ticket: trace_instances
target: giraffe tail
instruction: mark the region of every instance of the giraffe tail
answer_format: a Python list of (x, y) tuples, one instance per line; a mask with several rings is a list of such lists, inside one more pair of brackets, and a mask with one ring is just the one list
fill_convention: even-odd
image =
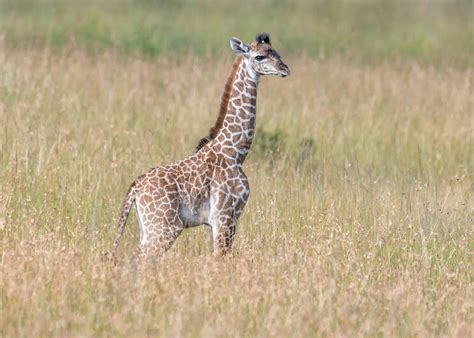
[(125, 200), (124, 200), (120, 217), (117, 227), (117, 231), (116, 238), (114, 242), (114, 246), (111, 254), (111, 258), (115, 263), (116, 259), (116, 252), (120, 243), (120, 240), (125, 228), (126, 223), (132, 207), (135, 201), (136, 197), (136, 187), (135, 189), (136, 181), (130, 187), (127, 193)]

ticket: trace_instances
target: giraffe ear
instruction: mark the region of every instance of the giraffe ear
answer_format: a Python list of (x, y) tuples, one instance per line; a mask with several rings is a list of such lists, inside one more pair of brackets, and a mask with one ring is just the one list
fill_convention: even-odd
[(250, 48), (247, 44), (244, 43), (240, 40), (238, 38), (232, 37), (230, 40), (230, 44), (233, 51), (237, 54), (246, 54), (249, 52)]

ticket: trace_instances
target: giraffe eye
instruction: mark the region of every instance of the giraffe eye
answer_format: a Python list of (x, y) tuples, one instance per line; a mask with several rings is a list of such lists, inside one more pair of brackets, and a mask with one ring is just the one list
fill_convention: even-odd
[(265, 59), (267, 57), (260, 55), (258, 55), (254, 58), (258, 61), (261, 61)]

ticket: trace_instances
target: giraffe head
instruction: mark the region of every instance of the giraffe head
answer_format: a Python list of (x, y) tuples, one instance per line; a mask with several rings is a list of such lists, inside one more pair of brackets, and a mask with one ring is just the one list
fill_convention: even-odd
[(265, 33), (262, 33), (256, 36), (256, 41), (248, 45), (243, 42), (239, 39), (234, 37), (229, 41), (232, 49), (236, 54), (241, 55), (245, 58), (252, 69), (257, 75), (276, 75), (283, 77), (290, 75), (289, 67), (282, 61), (281, 57), (271, 45), (269, 35)]

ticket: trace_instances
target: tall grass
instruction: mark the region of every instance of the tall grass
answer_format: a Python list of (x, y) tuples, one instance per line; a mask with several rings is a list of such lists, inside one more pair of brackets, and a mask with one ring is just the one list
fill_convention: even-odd
[[(104, 1), (0, 0), (0, 333), (2, 337), (35, 336), (284, 336), (474, 336), (474, 270), (473, 55), (472, 2), (306, 1), (267, 1), (249, 2), (110, 0)], [(289, 78), (264, 78), (259, 89), (257, 134), (245, 167), (253, 192), (239, 224), (233, 254), (218, 261), (211, 257), (208, 227), (186, 230), (170, 251), (150, 266), (138, 265), (133, 257), (139, 241), (136, 217), (129, 219), (117, 267), (102, 262), (102, 253), (111, 248), (120, 206), (129, 182), (149, 168), (188, 156), (216, 118), (220, 95), (232, 61), (227, 41), (232, 34), (246, 40), (266, 29), (293, 72)]]
[(422, 67), (413, 62), (393, 63), (366, 66), (348, 63), (343, 59), (317, 60), (295, 56), (286, 58), (294, 74), (286, 79), (264, 78), (259, 94), (256, 142), (245, 166), (252, 188), (251, 198), (240, 221), (233, 255), (217, 261), (211, 255), (208, 228), (185, 231), (171, 250), (151, 267), (136, 266), (132, 257), (138, 243), (135, 217), (128, 223), (117, 267), (102, 263), (101, 253), (110, 249), (122, 198), (131, 180), (150, 167), (185, 157), (214, 122), (223, 85), (231, 63), (231, 58), (163, 57), (153, 62), (136, 57), (124, 58), (112, 51), (92, 57), (74, 49), (59, 54), (44, 50), (13, 50), (0, 48), (0, 169), (1, 303), (0, 329), (3, 336), (381, 336), (468, 336), (473, 334), (473, 249), (472, 69)]

